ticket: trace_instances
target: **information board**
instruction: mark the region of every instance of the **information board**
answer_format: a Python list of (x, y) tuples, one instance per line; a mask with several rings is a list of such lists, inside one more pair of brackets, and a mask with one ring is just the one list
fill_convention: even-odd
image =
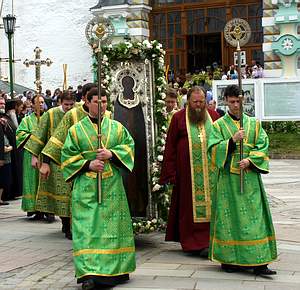
[(264, 82), (263, 87), (263, 109), (262, 120), (300, 120), (300, 81), (294, 81), (282, 80), (278, 82)]

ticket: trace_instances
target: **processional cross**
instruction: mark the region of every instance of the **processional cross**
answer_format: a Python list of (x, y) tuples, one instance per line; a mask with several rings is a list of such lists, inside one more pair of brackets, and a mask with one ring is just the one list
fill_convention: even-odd
[[(37, 46), (34, 50), (35, 54), (35, 58), (34, 60), (30, 60), (26, 59), (23, 63), (28, 69), (31, 65), (34, 65), (35, 67), (35, 82), (37, 94), (38, 96), (40, 95), (42, 91), (42, 88), (41, 83), (42, 85), (41, 78), (41, 66), (43, 65), (47, 65), (48, 67), (54, 62), (48, 58), (45, 60), (41, 60), (41, 54), (42, 50), (38, 47)], [(40, 104), (39, 97), (37, 97), (36, 101), (37, 117), (39, 121), (40, 115)]]
[[(250, 26), (246, 20), (238, 18), (235, 18), (226, 23), (224, 30), (224, 36), (226, 40), (231, 46), (236, 47), (237, 56), (238, 64), (238, 83), (240, 94), (239, 96), (240, 100), (240, 121), (239, 121), (241, 130), (243, 127), (243, 96), (242, 87), (241, 64), (241, 46), (247, 44), (250, 39), (251, 35), (251, 30)], [(240, 192), (243, 193), (244, 191), (244, 171), (240, 168)], [(243, 158), (243, 138), (240, 141), (240, 162)]]

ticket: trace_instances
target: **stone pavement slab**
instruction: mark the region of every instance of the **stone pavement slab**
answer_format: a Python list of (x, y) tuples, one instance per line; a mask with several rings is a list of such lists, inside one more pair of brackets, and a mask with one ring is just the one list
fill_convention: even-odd
[[(238, 273), (230, 274), (222, 272), (217, 264), (190, 254), (183, 253), (177, 243), (164, 243), (164, 233), (154, 233), (146, 235), (140, 235), (136, 237), (137, 260), (137, 270), (132, 274), (129, 282), (114, 288), (122, 290), (176, 290), (188, 290), (192, 289), (201, 290), (300, 290), (300, 160), (271, 160), (271, 174), (263, 176), (270, 203), (277, 235), (279, 256), (277, 261), (270, 266), (278, 271), (278, 275), (268, 278), (256, 277), (251, 273)], [(72, 246), (71, 241), (65, 239), (61, 231), (61, 225), (58, 219), (52, 225), (45, 222), (33, 222), (28, 220), (20, 209), (20, 200), (11, 202), (9, 206), (0, 206), (0, 290), (12, 289), (27, 290), (77, 290), (82, 289), (76, 282), (72, 259)]]

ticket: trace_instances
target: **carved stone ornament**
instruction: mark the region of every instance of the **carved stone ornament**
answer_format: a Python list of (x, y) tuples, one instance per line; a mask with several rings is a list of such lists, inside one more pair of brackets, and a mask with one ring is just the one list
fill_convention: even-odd
[(251, 35), (251, 30), (250, 26), (247, 21), (244, 20), (239, 18), (234, 18), (226, 23), (224, 30), (224, 36), (226, 40), (231, 46), (235, 47), (239, 46), (243, 46), (249, 42)]
[(147, 101), (147, 89), (146, 78), (145, 80), (143, 65), (139, 63), (123, 62), (118, 64), (118, 67), (114, 67), (113, 69), (115, 73), (112, 80), (111, 93), (111, 101), (114, 102), (117, 98), (122, 106), (130, 109), (139, 105), (140, 102), (143, 107)]

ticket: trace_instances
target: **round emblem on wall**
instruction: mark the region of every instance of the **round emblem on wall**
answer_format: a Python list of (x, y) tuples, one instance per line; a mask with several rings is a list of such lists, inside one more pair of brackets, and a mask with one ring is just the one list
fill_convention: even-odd
[(294, 35), (286, 34), (287, 35), (283, 35), (276, 40), (273, 44), (272, 47), (275, 51), (276, 52), (281, 54), (287, 56), (293, 55), (299, 48), (299, 41)]

